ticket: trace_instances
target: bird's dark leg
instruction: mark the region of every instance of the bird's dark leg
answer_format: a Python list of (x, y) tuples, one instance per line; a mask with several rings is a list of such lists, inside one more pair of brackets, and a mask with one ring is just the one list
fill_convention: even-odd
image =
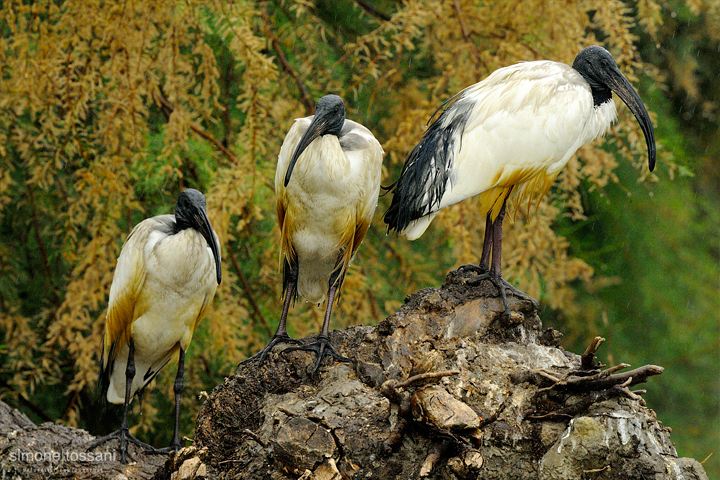
[(497, 278), (501, 278), (501, 265), (502, 243), (502, 225), (506, 211), (506, 206), (507, 198), (506, 198), (493, 224), (492, 233), (492, 253), (491, 274)]
[(170, 447), (177, 452), (181, 447), (179, 434), (180, 412), (181, 400), (184, 384), (184, 370), (185, 352), (181, 346), (179, 352), (178, 368), (174, 385), (175, 407), (174, 415), (175, 414), (174, 434)]
[(502, 235), (502, 225), (506, 211), (507, 196), (498, 215), (493, 223), (492, 242), (492, 261), (489, 279), (496, 285), (501, 294), (507, 317), (508, 319), (510, 315), (510, 310), (507, 298), (507, 293), (508, 289), (514, 296), (530, 301), (535, 308), (539, 310), (539, 305), (537, 301), (525, 293), (520, 291), (502, 278), (501, 273)]
[(175, 408), (174, 411), (174, 434), (170, 446), (162, 449), (152, 449), (145, 452), (146, 453), (159, 454), (166, 454), (171, 451), (178, 452), (183, 446), (180, 442), (179, 426), (180, 420), (180, 412), (181, 398), (184, 386), (184, 374), (185, 352), (180, 346), (179, 352), (178, 367), (174, 385)]
[(270, 342), (259, 352), (239, 363), (242, 365), (259, 358), (259, 365), (262, 365), (267, 355), (277, 344), (284, 343), (300, 344), (300, 341), (292, 338), (287, 334), (287, 317), (290, 306), (296, 294), (298, 277), (298, 267), (297, 262), (293, 265), (286, 261), (284, 273), (285, 294), (282, 313), (277, 330)]
[(506, 206), (508, 194), (504, 200), (501, 208), (493, 222), (490, 211), (486, 219), (486, 227), (483, 244), (483, 248), (479, 266), (471, 265), (462, 265), (459, 270), (476, 272), (479, 276), (476, 280), (487, 280), (493, 283), (501, 294), (506, 317), (509, 318), (510, 314), (509, 304), (507, 298), (507, 291), (509, 291), (515, 296), (530, 301), (536, 309), (540, 309), (538, 302), (528, 295), (518, 290), (502, 278), (501, 273), (502, 235), (502, 226), (506, 212)]
[(479, 266), (481, 270), (486, 272), (489, 271), (490, 259), (490, 253), (492, 248), (493, 230), (494, 230), (493, 225), (491, 214), (489, 211), (486, 217), (486, 226), (484, 236), (483, 247), (480, 261)]
[(492, 220), (492, 215), (489, 211), (486, 217), (486, 226), (484, 236), (482, 253), (479, 265), (475, 265), (469, 264), (460, 266), (458, 270), (465, 271), (471, 271), (483, 275), (488, 275), (489, 271), (491, 252), (493, 249), (493, 236), (494, 226)]
[(121, 460), (123, 464), (127, 464), (127, 442), (134, 443), (145, 450), (154, 450), (153, 447), (139, 440), (129, 433), (128, 413), (131, 396), (132, 384), (136, 371), (134, 361), (134, 342), (131, 337), (128, 344), (129, 349), (126, 370), (125, 374), (126, 378), (123, 418), (120, 429), (97, 440), (87, 447), (87, 450), (91, 450), (101, 444), (113, 439), (120, 439)]
[(506, 290), (504, 281), (501, 276), (502, 231), (502, 225), (506, 210), (507, 196), (493, 224), (492, 233), (492, 260), (490, 273), (490, 277), (500, 291), (507, 318), (510, 318), (510, 310), (507, 298)]
[(340, 269), (337, 269), (330, 277), (327, 304), (324, 320), (321, 332), (316, 341), (307, 345), (296, 347), (291, 347), (284, 350), (283, 353), (299, 350), (316, 352), (317, 359), (311, 374), (313, 377), (318, 370), (324, 356), (328, 355), (339, 361), (351, 363), (352, 360), (339, 354), (329, 340), (329, 327), (332, 309), (337, 290), (342, 284), (343, 279), (340, 275)]

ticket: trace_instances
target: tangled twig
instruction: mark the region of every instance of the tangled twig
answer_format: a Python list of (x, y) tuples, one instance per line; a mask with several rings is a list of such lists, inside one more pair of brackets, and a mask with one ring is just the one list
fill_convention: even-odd
[[(511, 376), (511, 381), (516, 384), (530, 383), (539, 387), (535, 395), (535, 405), (542, 405), (541, 412), (533, 411), (526, 418), (538, 420), (555, 417), (571, 418), (587, 409), (593, 404), (621, 395), (636, 401), (644, 402), (640, 395), (644, 394), (645, 390), (630, 391), (629, 387), (645, 382), (649, 377), (663, 373), (664, 368), (656, 365), (647, 365), (624, 372), (617, 373), (631, 365), (623, 363), (600, 371), (601, 365), (594, 355), (605, 339), (601, 337), (595, 337), (581, 357), (580, 369), (569, 371), (563, 374), (545, 369), (535, 369), (516, 373)], [(570, 405), (565, 405), (567, 397), (559, 402), (550, 395), (556, 396), (563, 393), (579, 396)]]

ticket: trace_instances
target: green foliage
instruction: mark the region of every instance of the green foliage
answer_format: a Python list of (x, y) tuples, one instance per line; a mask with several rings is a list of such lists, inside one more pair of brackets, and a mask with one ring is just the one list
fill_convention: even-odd
[[(708, 52), (718, 41), (705, 17), (718, 14), (710, 2), (684, 2), (672, 22), (665, 17), (676, 5), (612, 0), (589, 2), (488, 2), (426, 0), (342, 2), (295, 0), (221, 2), (68, 1), (39, 4), (5, 1), (0, 16), (0, 397), (39, 418), (86, 426), (97, 434), (117, 427), (113, 409), (99, 424), (93, 393), (107, 298), (116, 258), (127, 233), (144, 217), (170, 212), (180, 189), (193, 186), (207, 194), (210, 218), (223, 246), (223, 283), (188, 352), (183, 434), (190, 435), (199, 395), (224, 379), (239, 361), (263, 346), (277, 325), (281, 293), (273, 181), (278, 149), (293, 119), (310, 114), (319, 96), (334, 92), (345, 98), (348, 117), (370, 127), (385, 148), (385, 185), (393, 181), (435, 109), (459, 90), (516, 61), (547, 58), (570, 63), (583, 45), (605, 43), (635, 85), (657, 116), (660, 174), (646, 171), (643, 139), (632, 116), (621, 106), (619, 123), (606, 140), (585, 148), (570, 162), (535, 214), (518, 213), (505, 230), (505, 276), (545, 304), (544, 322), (562, 324), (576, 349), (598, 332), (609, 338), (610, 361), (654, 362), (669, 367), (660, 380), (649, 385), (651, 405), (679, 431), (679, 450), (702, 458), (719, 447), (719, 440), (690, 427), (717, 421), (717, 326), (718, 202), (708, 178), (720, 178), (713, 154), (720, 144), (694, 121), (690, 130), (680, 126), (677, 106), (684, 87), (703, 115), (715, 122), (708, 83), (700, 80), (718, 67), (701, 55), (696, 63), (673, 63), (673, 52)], [(386, 236), (379, 217), (390, 201), (381, 196), (377, 216), (349, 272), (334, 326), (375, 323), (394, 311), (410, 291), (440, 284), (449, 268), (478, 260), (484, 220), (471, 200), (446, 209), (416, 243)], [(168, 442), (174, 369), (166, 369), (147, 393), (138, 429), (157, 445)], [(290, 313), (290, 334), (303, 337), (320, 329), (322, 309), (299, 302)], [(686, 30), (671, 52), (652, 48), (670, 41), (669, 25), (687, 21), (705, 27), (701, 36)], [(689, 150), (682, 141), (689, 135), (711, 153)], [(679, 66), (695, 65), (688, 80)]]

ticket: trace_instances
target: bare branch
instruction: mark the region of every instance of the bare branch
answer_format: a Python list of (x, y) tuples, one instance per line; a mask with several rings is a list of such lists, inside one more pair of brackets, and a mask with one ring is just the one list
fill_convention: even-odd
[(505, 410), (509, 402), (513, 395), (509, 395), (501, 404), (491, 416), (485, 419), (481, 420), (478, 428), (482, 429), (488, 425), (495, 422), (499, 417), (501, 413)]
[(448, 371), (436, 372), (432, 372), (420, 374), (410, 377), (407, 379), (396, 384), (396, 388), (406, 388), (414, 383), (437, 379), (447, 376), (456, 375), (460, 374), (460, 370), (450, 370)]
[(391, 16), (386, 14), (363, 0), (354, 0), (356, 4), (362, 8), (365, 12), (382, 20), (387, 21), (391, 20)]
[(581, 370), (591, 370), (597, 367), (595, 354), (598, 350), (604, 341), (605, 343), (605, 338), (598, 336), (596, 336), (581, 356)]
[[(620, 364), (591, 376), (581, 376), (571, 375), (564, 379), (559, 379), (553, 375), (541, 369), (516, 373), (511, 376), (511, 381), (516, 384), (523, 383), (532, 383), (541, 387), (540, 391), (554, 390), (559, 391), (584, 392), (609, 389), (616, 385), (630, 386), (645, 382), (648, 377), (664, 373), (664, 368), (656, 365), (647, 365), (619, 374), (613, 373), (629, 366), (628, 364)], [(629, 380), (628, 385), (622, 385)]]
[(481, 60), (480, 54), (475, 45), (471, 37), (463, 16), (460, 5), (459, 0), (454, 0), (454, 5), (457, 17), (460, 24), (461, 30), (464, 40), (469, 46), (479, 64)]
[(304, 104), (307, 115), (311, 115), (314, 114), (315, 108), (315, 104), (304, 83), (297, 73), (292, 67), (288, 61), (281, 48), (279, 43), (270, 26), (271, 24), (269, 16), (267, 12), (267, 7), (265, 2), (262, 3), (262, 15), (265, 22), (265, 30), (266, 34), (271, 41), (271, 45), (276, 53), (284, 71), (290, 75), (295, 81), (300, 91), (302, 103)]
[[(208, 133), (204, 131), (201, 127), (196, 124), (191, 122), (189, 126), (191, 130), (203, 138), (211, 142), (217, 148), (234, 164), (238, 164), (239, 162), (238, 158), (231, 152), (218, 140)], [(163, 96), (161, 92), (155, 92), (154, 96), (161, 106), (161, 108), (166, 117), (169, 118), (170, 114), (175, 111), (175, 107)]]
[(243, 433), (248, 437), (252, 438), (254, 440), (264, 448), (266, 447), (266, 445), (259, 436), (255, 433), (248, 429), (243, 429)]
[(259, 320), (263, 328), (267, 333), (268, 336), (272, 335), (272, 331), (252, 293), (249, 283), (243, 273), (236, 259), (232, 249), (228, 248), (227, 251), (232, 264), (240, 280), (243, 287), (243, 290), (251, 305), (254, 317)]

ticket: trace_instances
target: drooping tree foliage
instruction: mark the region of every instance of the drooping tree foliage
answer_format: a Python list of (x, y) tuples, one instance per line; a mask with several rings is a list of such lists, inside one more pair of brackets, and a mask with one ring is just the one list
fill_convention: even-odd
[[(583, 46), (603, 43), (658, 116), (659, 166), (657, 175), (647, 172), (644, 139), (631, 113), (622, 105), (612, 135), (583, 149), (570, 161), (536, 212), (520, 209), (505, 229), (504, 271), (508, 280), (542, 301), (544, 323), (563, 329), (577, 345), (599, 332), (618, 340), (614, 361), (632, 352), (642, 361), (672, 361), (687, 368), (664, 375), (678, 397), (697, 372), (719, 372), (709, 359), (718, 352), (717, 299), (701, 297), (717, 291), (717, 249), (712, 257), (709, 239), (694, 253), (700, 237), (714, 234), (711, 225), (674, 236), (674, 247), (693, 260), (663, 263), (657, 256), (669, 253), (649, 246), (664, 232), (652, 224), (661, 215), (666, 229), (680, 221), (718, 221), (717, 209), (707, 202), (694, 207), (688, 175), (696, 166), (686, 158), (673, 106), (666, 101), (665, 90), (677, 91), (671, 55), (655, 46), (671, 38), (663, 18), (676, 10), (693, 20), (718, 8), (700, 1), (661, 6), (657, 1), (475, 2), (467, 0), (345, 1), (303, 0), (150, 2), (135, 0), (113, 3), (77, 0), (60, 2), (3, 2), (0, 20), (0, 396), (40, 418), (81, 425), (99, 433), (116, 425), (99, 422), (93, 392), (106, 302), (116, 258), (127, 234), (142, 218), (170, 211), (181, 188), (194, 187), (206, 193), (210, 218), (222, 242), (224, 279), (209, 314), (196, 333), (186, 368), (185, 422), (189, 425), (199, 405), (198, 392), (210, 389), (241, 360), (261, 347), (274, 330), (280, 310), (281, 289), (273, 181), (278, 149), (294, 118), (311, 114), (318, 97), (333, 92), (345, 98), (348, 116), (370, 128), (386, 149), (384, 184), (391, 183), (437, 107), (459, 90), (478, 81), (497, 68), (523, 60), (550, 59), (570, 63)], [(441, 283), (445, 272), (459, 264), (478, 262), (484, 220), (471, 200), (445, 210), (421, 239), (412, 243), (386, 235), (379, 217), (389, 200), (381, 197), (374, 225), (350, 270), (333, 326), (375, 323), (394, 311), (408, 292)], [(172, 372), (165, 372), (143, 405), (142, 434), (159, 444), (167, 441)], [(663, 332), (672, 343), (686, 324), (704, 340), (689, 358), (656, 357)], [(645, 287), (641, 277), (665, 274), (664, 289), (675, 285), (698, 302), (691, 314), (674, 298), (669, 306)], [(290, 313), (290, 334), (301, 337), (319, 330), (323, 309), (301, 302)], [(678, 425), (693, 454), (709, 453), (703, 434)], [(684, 280), (687, 266), (704, 265), (707, 292)], [(718, 414), (718, 384), (703, 389), (702, 412)], [(656, 192), (660, 199), (683, 194), (688, 201), (659, 205), (640, 202)], [(622, 196), (633, 191), (638, 202), (629, 210)], [(623, 245), (630, 225), (639, 232)], [(631, 340), (658, 327), (638, 345)], [(702, 48), (717, 44), (717, 38), (708, 37)], [(635, 304), (632, 309), (620, 310), (621, 301)], [(702, 103), (705, 112), (714, 112), (714, 104)]]

